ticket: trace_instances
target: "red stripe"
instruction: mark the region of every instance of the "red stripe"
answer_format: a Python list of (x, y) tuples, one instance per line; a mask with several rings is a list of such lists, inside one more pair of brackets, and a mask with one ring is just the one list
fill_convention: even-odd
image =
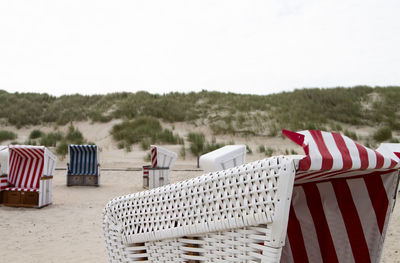
[(385, 224), (386, 215), (389, 204), (389, 201), (387, 195), (386, 190), (383, 183), (381, 175), (379, 173), (375, 173), (364, 178), (365, 183), (374, 209), (379, 228), (381, 234), (383, 233), (383, 229)]
[(39, 188), (40, 184), (40, 182), (39, 178), (42, 176), (43, 172), (44, 163), (44, 159), (41, 159), (40, 161), (40, 165), (38, 171), (38, 175), (40, 175), (36, 177), (36, 185), (34, 182), (33, 187), (38, 188)]
[(369, 164), (368, 154), (366, 148), (363, 146), (362, 146), (356, 142), (354, 142), (359, 152), (361, 164), (361, 170), (367, 169)]
[(338, 133), (332, 133), (332, 135), (337, 146), (342, 156), (343, 164), (343, 170), (347, 170), (352, 168), (353, 164), (350, 153), (346, 144), (344, 140), (342, 135)]
[(20, 167), (22, 168), (17, 175), (17, 180), (15, 186), (17, 187), (21, 187), (26, 169), (26, 159), (21, 158), (21, 160)]
[(395, 169), (389, 169), (391, 170), (375, 171), (364, 171), (359, 174), (358, 174), (351, 176), (347, 176), (349, 175), (344, 176), (342, 175), (349, 173), (353, 173), (354, 171), (352, 170), (340, 171), (339, 170), (337, 174), (332, 175), (332, 177), (335, 176), (341, 176), (343, 177), (331, 178), (329, 177), (323, 178), (315, 182), (297, 182), (296, 181), (295, 186), (299, 186), (303, 184), (313, 183), (317, 183), (330, 182), (335, 179), (354, 179), (363, 178), (370, 175), (374, 173), (382, 175), (391, 173), (397, 170)]
[(157, 167), (157, 149), (158, 148), (154, 147), (151, 149), (152, 161), (152, 166), (153, 168)]
[[(13, 153), (14, 165), (10, 167), (10, 172), (12, 171), (11, 176), (12, 176), (12, 178), (11, 182), (14, 186), (15, 185), (17, 176), (16, 176), (18, 172), (19, 168), (19, 166), (18, 164), (21, 160), (20, 156), (15, 153)], [(11, 171), (11, 167), (12, 169)]]
[(322, 136), (322, 135), (321, 131), (317, 130), (313, 130), (309, 131), (312, 136), (314, 140), (317, 145), (319, 151), (322, 157), (322, 165), (321, 170), (328, 170), (332, 169), (333, 163), (333, 158), (328, 149)]
[(371, 262), (370, 256), (359, 216), (352, 197), (351, 192), (346, 180), (333, 180), (332, 185), (335, 193), (339, 208), (341, 212), (348, 236), (353, 254), (354, 259), (356, 263), (366, 263)]
[[(393, 168), (399, 163), (397, 162), (392, 159), (391, 158), (391, 163), (390, 168)], [(399, 156), (399, 158), (400, 158), (400, 157)]]
[[(40, 161), (40, 150), (36, 149), (26, 149), (27, 154), (29, 154), (31, 163), (29, 171), (32, 176), (30, 176), (31, 178), (29, 185), (25, 186), (31, 188), (36, 187), (36, 183), (40, 177), (42, 175), (38, 173), (38, 168), (37, 161), (41, 162)], [(36, 154), (39, 153), (39, 155)]]
[(15, 158), (13, 153), (11, 152), (10, 151), (9, 168), (9, 182), (13, 182), (13, 177), (14, 179), (13, 173), (14, 175), (14, 169), (11, 169), (14, 167), (13, 164), (15, 162)]
[(322, 201), (320, 196), (319, 191), (315, 183), (304, 184), (303, 187), (306, 198), (307, 204), (311, 214), (316, 232), (320, 249), (322, 259), (324, 263), (329, 263), (338, 262), (338, 260), (332, 238), (323, 208)]
[(294, 261), (294, 263), (305, 263), (309, 262), (306, 250), (304, 243), (304, 240), (299, 221), (297, 217), (296, 216), (293, 206), (293, 204), (291, 204), (290, 208), (288, 226), (287, 233), (290, 245), (290, 247)]
[(313, 171), (311, 172), (307, 172), (297, 173), (296, 176), (296, 180), (299, 180), (305, 178), (303, 177), (308, 177), (321, 173), (321, 171)]
[(37, 174), (38, 166), (38, 162), (40, 162), (40, 160), (36, 159), (31, 159), (32, 165), (32, 175), (30, 181), (28, 181), (28, 183), (27, 187), (31, 188), (34, 187), (35, 187), (37, 179), (41, 178), (40, 177), (40, 174)]
[(375, 151), (374, 151), (376, 155), (376, 169), (379, 169), (383, 167), (384, 163), (384, 158), (379, 152)]
[(10, 182), (15, 185), (15, 179), (16, 169), (14, 168), (16, 164), (18, 161), (19, 156), (18, 156), (13, 152), (10, 151), (10, 155), (12, 159), (12, 161), (9, 167), (9, 170)]
[(304, 157), (301, 161), (300, 159), (299, 166), (299, 170), (302, 171), (306, 171), (310, 169), (311, 163), (310, 156), (306, 155), (308, 156)]

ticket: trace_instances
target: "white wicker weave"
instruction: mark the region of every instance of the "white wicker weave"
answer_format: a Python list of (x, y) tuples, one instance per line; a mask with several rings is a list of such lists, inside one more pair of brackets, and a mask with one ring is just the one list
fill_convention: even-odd
[(284, 244), (295, 171), (294, 162), (285, 157), (274, 157), (223, 171), (207, 174), (196, 178), (150, 190), (117, 198), (109, 202), (103, 212), (104, 219), (103, 227), (107, 250), (110, 262), (185, 262), (189, 261), (220, 262), (280, 262), (281, 249)]

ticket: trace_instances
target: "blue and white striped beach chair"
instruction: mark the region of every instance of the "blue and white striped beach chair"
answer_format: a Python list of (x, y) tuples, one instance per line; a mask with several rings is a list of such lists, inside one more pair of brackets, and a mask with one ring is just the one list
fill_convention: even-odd
[(70, 163), (67, 164), (67, 186), (82, 185), (99, 186), (100, 173), (99, 164), (99, 158), (98, 147), (95, 145), (69, 145), (69, 151)]

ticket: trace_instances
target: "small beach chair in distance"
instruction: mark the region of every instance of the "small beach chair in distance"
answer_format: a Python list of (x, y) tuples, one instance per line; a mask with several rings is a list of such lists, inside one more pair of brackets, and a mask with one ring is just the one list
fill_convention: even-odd
[(150, 151), (151, 165), (143, 166), (143, 187), (146, 189), (150, 189), (158, 187), (169, 184), (169, 173), (174, 165), (177, 158), (177, 154), (167, 149), (160, 146), (152, 145), (150, 147)]
[(7, 187), (5, 189), (3, 199), (3, 205), (21, 207), (33, 207), (40, 208), (52, 203), (52, 182), (57, 160), (56, 156), (47, 148), (42, 146), (11, 145), (13, 146), (9, 146), (9, 167)]
[(8, 185), (8, 146), (0, 146), (0, 205), (3, 201), (3, 192)]
[(67, 186), (100, 186), (99, 150), (96, 145), (69, 145), (68, 149), (70, 161), (67, 165)]
[(199, 162), (200, 166), (206, 173), (211, 172), (224, 170), (245, 164), (246, 160), (246, 145), (227, 145), (213, 151), (200, 156)]
[(305, 155), (273, 157), (225, 170), (211, 173), (181, 182), (134, 194), (118, 197), (108, 203), (103, 212), (103, 231), (110, 262), (275, 262), (290, 263), (319, 262), (339, 262), (350, 263), (379, 262), (391, 213), (394, 205), (395, 190), (397, 186), (400, 164), (388, 156), (365, 147), (340, 134), (313, 130), (300, 132), (283, 131), (284, 135), (303, 147)]

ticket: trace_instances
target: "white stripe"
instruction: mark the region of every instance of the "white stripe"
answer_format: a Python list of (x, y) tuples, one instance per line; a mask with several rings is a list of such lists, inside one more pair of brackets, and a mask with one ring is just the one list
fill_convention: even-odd
[(341, 153), (338, 148), (334, 139), (332, 133), (324, 132), (322, 132), (322, 136), (324, 140), (326, 146), (333, 159), (333, 165), (331, 169), (332, 170), (338, 170), (343, 169), (343, 158)]
[(342, 136), (347, 147), (349, 151), (350, 156), (352, 160), (352, 168), (353, 170), (361, 168), (361, 164), (360, 155), (358, 150), (353, 140), (352, 140), (346, 136)]
[(342, 217), (340, 209), (338, 205), (335, 193), (331, 182), (325, 182), (317, 184), (320, 194), (325, 215), (332, 238), (338, 259), (339, 262), (353, 263), (354, 261), (353, 255), (345, 224)]
[(302, 133), (304, 136), (305, 134), (304, 143), (309, 146), (309, 154), (311, 163), (310, 168), (310, 170), (320, 170), (322, 166), (322, 157), (316, 144), (312, 136), (309, 131), (304, 131), (299, 133)]
[(288, 236), (286, 236), (285, 243), (284, 247), (282, 248), (281, 261), (279, 262), (289, 263), (293, 263), (294, 261), (293, 256), (290, 245), (289, 241)]
[(367, 150), (369, 163), (368, 169), (375, 169), (377, 164), (377, 160), (376, 153), (372, 150), (366, 147), (363, 147)]
[(383, 155), (384, 157), (384, 161), (383, 168), (387, 168), (390, 167), (391, 163), (391, 158), (389, 158)]
[[(17, 170), (19, 170), (17, 175), (16, 176), (16, 181), (15, 185), (18, 186), (22, 185), (21, 184), (21, 179), (23, 176), (22, 172), (23, 170), (22, 168), (24, 167), (26, 163), (26, 159), (21, 157), (20, 161), (17, 168), (19, 169)], [(26, 173), (26, 170), (25, 171)]]
[(365, 183), (364, 179), (361, 178), (357, 179), (346, 180), (350, 189), (352, 197), (360, 219), (364, 234), (370, 254), (371, 262), (375, 262), (379, 251), (379, 245), (381, 242), (381, 237), (375, 212), (370, 198)]
[(304, 191), (302, 187), (294, 187), (293, 191), (292, 200), (295, 213), (299, 221), (301, 229), (304, 239), (304, 243), (309, 261), (310, 262), (323, 262), (321, 254), (318, 240), (315, 228), (312, 217), (309, 210), (306, 200)]
[(37, 160), (36, 159), (32, 159), (32, 166), (29, 178), (27, 182), (27, 185), (24, 187), (32, 187), (32, 181), (35, 181), (36, 174), (35, 173), (35, 169)]

